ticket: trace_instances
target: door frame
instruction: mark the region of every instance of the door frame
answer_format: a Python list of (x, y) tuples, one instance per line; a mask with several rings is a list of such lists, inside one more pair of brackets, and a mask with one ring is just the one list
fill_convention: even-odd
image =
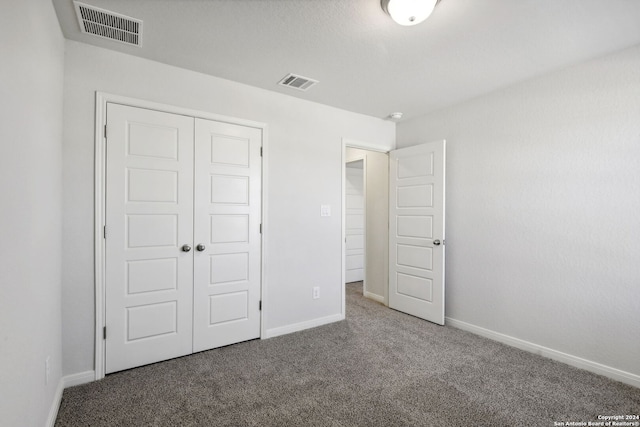
[[(105, 296), (106, 287), (105, 268), (106, 264), (104, 230), (106, 219), (105, 203), (106, 189), (106, 147), (105, 138), (107, 103), (113, 103), (216, 121), (260, 129), (262, 133), (261, 203), (261, 221), (262, 225), (261, 244), (261, 291), (262, 309), (260, 313), (260, 338), (266, 337), (266, 321), (268, 304), (265, 300), (267, 285), (265, 267), (267, 263), (266, 245), (268, 234), (267, 203), (268, 185), (267, 181), (268, 173), (268, 125), (264, 123), (196, 110), (134, 98), (97, 91), (95, 95), (95, 123), (94, 146), (95, 150), (94, 167), (94, 270), (95, 292), (95, 349), (94, 358), (95, 380), (99, 380), (105, 377), (105, 341), (103, 337), (103, 329), (106, 323)], [(343, 296), (343, 315), (344, 313), (344, 294)]]
[[(343, 319), (346, 317), (346, 292), (345, 285), (346, 275), (345, 271), (346, 265), (346, 171), (346, 152), (347, 148), (351, 148), (367, 150), (386, 154), (395, 148), (395, 144), (385, 145), (365, 142), (347, 138), (342, 138), (341, 177), (342, 206), (341, 217), (341, 236), (342, 240), (341, 247), (341, 300), (342, 304), (341, 309), (341, 315)], [(366, 169), (362, 171), (365, 179), (363, 184), (365, 195), (365, 246), (366, 243)], [(384, 304), (388, 306), (388, 285), (384, 289)], [(363, 286), (363, 294), (364, 292), (364, 283), (366, 283), (366, 246), (365, 248), (365, 257), (364, 264), (365, 268)], [(366, 168), (366, 159), (364, 159), (364, 165)]]

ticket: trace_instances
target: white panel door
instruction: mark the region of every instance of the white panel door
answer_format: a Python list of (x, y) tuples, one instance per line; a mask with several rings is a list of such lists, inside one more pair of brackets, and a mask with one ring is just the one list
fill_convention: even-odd
[(346, 205), (346, 224), (345, 231), (346, 235), (345, 274), (345, 279), (346, 283), (364, 280), (364, 269), (365, 219), (364, 210), (365, 208), (363, 170), (362, 165), (363, 161), (347, 163), (345, 171), (346, 177), (345, 189)]
[(260, 232), (261, 210), (261, 129), (200, 119), (196, 119), (195, 178), (195, 237), (196, 251), (194, 255), (194, 352), (230, 344), (259, 337), (260, 333), (261, 239)]
[(445, 140), (401, 149), (390, 152), (389, 245), (390, 264), (389, 269), (389, 307), (440, 324), (444, 324), (444, 252), (445, 226), (444, 222), (445, 206)]
[(108, 137), (106, 147), (106, 301), (106, 373), (113, 372), (188, 354), (192, 352), (192, 309), (193, 253), (181, 250), (183, 244), (193, 245), (193, 118), (109, 103), (107, 109)]

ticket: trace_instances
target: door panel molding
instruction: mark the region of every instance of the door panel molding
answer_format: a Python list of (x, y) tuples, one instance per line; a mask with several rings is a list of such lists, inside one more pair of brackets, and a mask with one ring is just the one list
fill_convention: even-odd
[[(262, 133), (262, 147), (263, 151), (261, 181), (262, 185), (261, 196), (262, 200), (261, 273), (261, 290), (262, 310), (260, 314), (260, 337), (266, 337), (265, 329), (268, 304), (265, 300), (267, 285), (266, 274), (264, 266), (267, 262), (267, 254), (265, 250), (268, 237), (267, 199), (268, 189), (268, 127), (265, 123), (243, 119), (134, 98), (97, 91), (95, 95), (95, 118), (94, 145), (95, 149), (94, 168), (94, 267), (95, 297), (95, 381), (105, 377), (105, 342), (103, 338), (105, 323), (105, 284), (105, 233), (110, 232), (105, 228), (106, 218), (105, 204), (106, 186), (106, 141), (105, 128), (107, 121), (107, 103), (112, 103), (198, 118), (260, 129)], [(170, 156), (171, 152), (170, 147), (166, 148), (159, 156)]]

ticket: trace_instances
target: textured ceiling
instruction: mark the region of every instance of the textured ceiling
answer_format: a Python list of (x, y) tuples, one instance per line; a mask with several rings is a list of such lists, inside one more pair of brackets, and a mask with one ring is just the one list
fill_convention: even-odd
[[(384, 118), (394, 111), (401, 111), (407, 119), (567, 65), (640, 43), (640, 0), (441, 0), (431, 17), (417, 26), (403, 27), (394, 23), (381, 9), (379, 0), (80, 0), (85, 3), (144, 20), (143, 47), (132, 47), (80, 33), (72, 0), (52, 0), (66, 38), (106, 48), (372, 116)], [(278, 81), (289, 72), (320, 80), (319, 84), (304, 92), (277, 86)]]

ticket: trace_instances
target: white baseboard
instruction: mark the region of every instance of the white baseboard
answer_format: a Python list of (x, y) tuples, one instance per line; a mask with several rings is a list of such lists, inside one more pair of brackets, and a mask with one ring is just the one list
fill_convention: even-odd
[(381, 303), (384, 304), (384, 296), (382, 296), (368, 292), (364, 292), (364, 297), (368, 298)]
[(640, 388), (640, 375), (638, 375), (565, 353), (546, 347), (513, 337), (458, 320), (452, 318), (446, 317), (446, 325), (473, 333), (510, 346), (539, 355), (582, 369), (586, 370), (635, 387)]
[(69, 375), (63, 377), (64, 388), (66, 388), (91, 382), (96, 380), (95, 375), (95, 371), (91, 370), (87, 371)]
[(65, 388), (90, 382), (95, 381), (95, 372), (93, 370), (70, 375), (63, 377), (59, 380), (49, 413), (46, 425), (48, 427), (54, 427), (58, 412), (61, 403), (63, 392)]
[(50, 409), (46, 424), (47, 427), (54, 427), (61, 402), (64, 386), (64, 382), (62, 378), (58, 382), (58, 383), (54, 397)]
[(340, 314), (333, 315), (294, 324), (266, 330), (266, 335), (262, 338), (271, 338), (316, 327), (339, 321), (344, 320), (344, 316)]

